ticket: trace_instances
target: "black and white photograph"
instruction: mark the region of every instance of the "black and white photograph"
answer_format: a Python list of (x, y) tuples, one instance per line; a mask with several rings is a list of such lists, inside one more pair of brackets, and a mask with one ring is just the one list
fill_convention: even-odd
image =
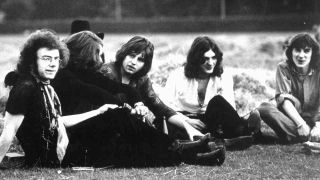
[(81, 179), (301, 179), (319, 179), (320, 172), (320, 1), (314, 0), (0, 0), (0, 179), (62, 179), (66, 180)]

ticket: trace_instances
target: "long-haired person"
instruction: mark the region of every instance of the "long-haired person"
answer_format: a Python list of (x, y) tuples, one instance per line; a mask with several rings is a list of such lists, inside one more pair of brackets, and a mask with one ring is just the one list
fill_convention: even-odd
[(25, 154), (25, 166), (30, 167), (38, 166), (53, 167), (58, 166), (64, 158), (69, 141), (63, 121), (83, 121), (91, 117), (96, 116), (108, 110), (108, 108), (113, 106), (105, 105), (92, 111), (70, 116), (62, 116), (61, 105), (58, 97), (50, 83), (54, 78), (59, 69), (67, 64), (69, 57), (69, 52), (65, 44), (59, 40), (55, 33), (49, 30), (43, 29), (32, 33), (24, 44), (22, 48), (16, 70), (14, 72), (10, 72), (6, 78), (6, 86), (12, 86), (6, 106), (5, 114), (4, 118), (5, 122), (3, 131), (0, 137), (0, 162), (2, 161), (12, 142), (15, 135), (20, 142)]
[[(118, 108), (108, 111), (101, 115), (79, 123), (74, 126), (67, 129), (70, 139), (70, 144), (77, 148), (70, 149), (67, 152), (69, 159), (65, 159), (65, 163), (78, 161), (79, 164), (98, 166), (112, 165), (127, 166), (142, 166), (170, 164), (174, 164), (183, 161), (191, 161), (195, 163), (221, 164), (223, 162), (224, 152), (223, 147), (216, 147), (208, 142), (208, 135), (195, 142), (179, 142), (145, 124), (138, 116), (144, 116), (146, 109), (140, 98), (132, 87), (113, 81), (97, 72), (102, 63), (101, 56), (103, 45), (103, 41), (90, 31), (81, 31), (70, 36), (64, 40), (70, 52), (70, 58), (68, 66), (59, 72), (54, 82), (55, 87), (63, 105), (63, 110), (70, 112), (75, 111), (86, 111), (98, 106), (102, 103), (114, 103), (128, 108)], [(123, 94), (130, 99), (126, 100), (116, 94)], [(79, 155), (84, 155), (84, 159), (79, 158)], [(127, 101), (130, 105), (124, 105)], [(64, 123), (68, 128), (68, 122)]]
[(238, 115), (235, 109), (233, 86), (233, 81), (231, 76), (223, 71), (222, 61), (223, 59), (223, 54), (217, 43), (212, 39), (206, 36), (201, 36), (196, 38), (195, 38), (188, 53), (186, 63), (183, 67), (179, 68), (172, 73), (167, 80), (165, 88), (161, 97), (167, 105), (176, 111), (180, 112), (191, 118), (202, 121), (205, 125), (205, 127), (193, 126), (203, 133), (209, 132), (215, 137), (227, 139), (231, 141), (226, 141), (226, 145), (228, 148), (228, 142), (233, 142), (230, 140), (236, 137), (234, 146), (243, 146), (243, 148), (250, 146), (253, 139), (249, 136), (260, 131), (260, 119), (257, 111), (251, 114), (249, 120), (245, 120)]
[(285, 53), (287, 58), (288, 59), (278, 64), (276, 74), (276, 92), (275, 96), (277, 103), (277, 107), (276, 107), (269, 103), (264, 103), (258, 108), (262, 119), (271, 127), (283, 142), (301, 142), (309, 140), (314, 141), (320, 141), (320, 93), (319, 89), (320, 85), (320, 67), (319, 63), (320, 59), (319, 52), (319, 45), (316, 40), (306, 33), (302, 33), (294, 36), (290, 41)]
[(201, 121), (195, 121), (181, 114), (179, 114), (169, 107), (164, 104), (153, 89), (151, 81), (147, 74), (150, 70), (152, 65), (154, 49), (154, 45), (147, 39), (143, 37), (139, 36), (135, 36), (120, 47), (116, 54), (116, 58), (115, 62), (111, 62), (103, 66), (100, 71), (106, 76), (120, 83), (127, 84), (132, 87), (136, 89), (141, 95), (144, 104), (150, 109), (145, 117), (146, 122), (157, 127), (162, 129), (161, 125), (162, 125), (164, 119), (170, 123), (187, 130), (186, 138), (192, 140), (193, 140), (193, 136), (199, 136), (203, 135), (202, 133), (188, 123), (187, 122), (192, 123), (197, 126), (204, 126)]

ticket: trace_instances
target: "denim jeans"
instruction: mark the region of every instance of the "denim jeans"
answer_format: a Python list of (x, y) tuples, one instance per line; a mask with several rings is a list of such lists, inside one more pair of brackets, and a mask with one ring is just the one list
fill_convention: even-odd
[(278, 108), (274, 105), (266, 102), (261, 104), (258, 108), (261, 118), (268, 126), (272, 128), (280, 139), (285, 142), (297, 142), (304, 141), (298, 136), (297, 126), (286, 114), (285, 112)]

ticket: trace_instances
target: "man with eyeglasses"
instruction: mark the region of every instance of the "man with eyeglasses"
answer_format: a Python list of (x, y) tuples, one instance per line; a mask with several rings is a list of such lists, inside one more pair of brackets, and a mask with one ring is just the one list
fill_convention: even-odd
[(50, 84), (50, 80), (54, 79), (59, 68), (66, 66), (69, 58), (69, 51), (64, 43), (59, 40), (55, 33), (49, 30), (44, 29), (33, 32), (24, 45), (15, 71), (8, 74), (5, 79), (6, 86), (12, 86), (6, 106), (4, 121), (5, 119), (4, 128), (0, 137), (0, 169), (5, 167), (2, 161), (12, 142), (15, 135), (20, 142), (25, 154), (25, 167), (32, 167), (36, 166), (47, 167), (55, 167), (60, 165), (66, 153), (66, 150), (69, 143), (69, 139), (66, 132), (64, 122), (69, 121), (71, 123), (75, 121), (80, 122), (92, 117), (102, 114), (110, 108), (114, 108), (118, 106), (108, 104), (94, 110), (84, 113), (71, 116), (62, 116), (61, 107), (59, 99), (53, 88)]

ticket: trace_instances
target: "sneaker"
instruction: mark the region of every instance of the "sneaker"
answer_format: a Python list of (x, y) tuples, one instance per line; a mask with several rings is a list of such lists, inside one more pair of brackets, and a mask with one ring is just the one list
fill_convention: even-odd
[(248, 119), (248, 127), (253, 134), (258, 133), (260, 131), (261, 125), (261, 119), (259, 111), (256, 109), (252, 111), (251, 112)]

